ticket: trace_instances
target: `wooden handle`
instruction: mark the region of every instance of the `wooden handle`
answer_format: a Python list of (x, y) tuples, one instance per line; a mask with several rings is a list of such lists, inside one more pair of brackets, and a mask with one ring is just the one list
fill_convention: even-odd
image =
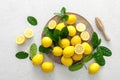
[(108, 41), (110, 41), (110, 39), (108, 35), (106, 34), (104, 30), (103, 31), (104, 38)]

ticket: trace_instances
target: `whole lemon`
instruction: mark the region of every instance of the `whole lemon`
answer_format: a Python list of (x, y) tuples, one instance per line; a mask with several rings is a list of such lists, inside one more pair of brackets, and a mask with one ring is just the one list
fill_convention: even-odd
[(58, 24), (57, 23), (56, 29), (61, 31), (65, 26), (66, 25), (62, 22)]
[(42, 40), (42, 45), (46, 48), (50, 47), (52, 44), (52, 39), (48, 37), (43, 37)]
[(38, 66), (38, 65), (42, 64), (42, 63), (44, 59), (44, 58), (43, 54), (36, 54), (32, 59), (33, 66), (34, 65)]
[(71, 45), (74, 46), (77, 44), (81, 44), (82, 41), (80, 37), (81, 36), (75, 35), (76, 36), (72, 37), (71, 41)]
[(69, 16), (68, 14), (68, 19), (66, 23), (69, 24), (74, 24), (76, 21), (77, 20), (76, 15), (70, 14)]
[(73, 56), (74, 52), (74, 46), (67, 46), (69, 47), (65, 47), (63, 51), (63, 56), (65, 57), (69, 57)]
[(58, 46), (57, 46), (53, 48), (52, 53), (56, 56), (61, 56), (62, 54), (62, 48)]
[(69, 39), (65, 38), (64, 38), (60, 41), (60, 45), (63, 49), (64, 48), (70, 45), (70, 43)]
[(96, 74), (100, 69), (100, 65), (97, 63), (93, 63), (89, 65), (88, 70), (90, 74)]
[(84, 48), (84, 54), (88, 55), (91, 54), (92, 50), (92, 48), (89, 43), (85, 42), (83, 42), (82, 45)]
[(82, 59), (83, 55), (81, 54), (74, 54), (72, 57), (73, 60), (77, 61)]
[(74, 26), (67, 26), (69, 32), (69, 36), (74, 36), (76, 34), (76, 30)]
[(66, 66), (71, 66), (73, 62), (72, 58), (67, 58), (63, 56), (61, 58), (61, 63)]
[(44, 72), (52, 72), (54, 69), (54, 64), (51, 62), (43, 62), (43, 64), (41, 66), (41, 70)]

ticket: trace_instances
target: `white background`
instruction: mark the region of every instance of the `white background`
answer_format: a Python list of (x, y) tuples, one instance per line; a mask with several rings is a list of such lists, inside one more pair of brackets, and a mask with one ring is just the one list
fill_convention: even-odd
[[(0, 80), (91, 80), (118, 80), (120, 77), (119, 75), (120, 71), (120, 0), (0, 0)], [(102, 45), (104, 45), (111, 49), (113, 53), (112, 57), (108, 58), (106, 58), (106, 64), (105, 66), (101, 68), (100, 72), (98, 74), (89, 76), (84, 68), (81, 70), (75, 72), (71, 72), (65, 67), (55, 63), (55, 68), (54, 72), (48, 74), (44, 73), (40, 70), (40, 67), (36, 67), (32, 65), (29, 59), (24, 60), (20, 60), (15, 57), (16, 52), (23, 50), (29, 49), (29, 47), (34, 41), (39, 47), (40, 43), (40, 39), (42, 30), (47, 21), (52, 17), (54, 12), (58, 12), (61, 8), (63, 6), (65, 6), (69, 12), (74, 12), (79, 14), (83, 16), (90, 22), (93, 27), (94, 31), (96, 31), (102, 39)], [(24, 45), (20, 46), (16, 45), (15, 40), (16, 36), (17, 36), (23, 33), (26, 28), (31, 28), (34, 30), (35, 34), (33, 39), (29, 39)], [(104, 37), (103, 36), (97, 28), (95, 24), (94, 19), (97, 15), (99, 17), (103, 20), (107, 34), (110, 36), (111, 40), (110, 42), (105, 41)], [(26, 19), (29, 15), (35, 16), (36, 17), (38, 21), (38, 26), (34, 27), (29, 24), (28, 23)], [(46, 61), (51, 61), (46, 57), (45, 62)], [(88, 66), (92, 61), (87, 64)]]

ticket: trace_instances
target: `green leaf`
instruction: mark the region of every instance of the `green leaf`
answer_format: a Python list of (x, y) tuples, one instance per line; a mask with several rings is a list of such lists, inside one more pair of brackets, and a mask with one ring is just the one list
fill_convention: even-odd
[(37, 51), (37, 46), (34, 42), (30, 47), (30, 57), (32, 58), (36, 55)]
[(61, 38), (66, 38), (68, 36), (69, 32), (67, 27), (66, 26), (61, 30), (60, 35)]
[(98, 45), (100, 45), (102, 40), (100, 39), (98, 39)]
[(48, 47), (50, 48), (46, 48), (41, 45), (39, 47), (39, 52), (46, 53), (47, 54), (52, 53), (52, 48)]
[(68, 20), (68, 15), (65, 15), (61, 17), (61, 20), (64, 22)]
[(37, 19), (36, 18), (32, 16), (28, 16), (27, 19), (27, 20), (30, 24), (34, 26), (37, 25)]
[(52, 33), (48, 27), (45, 27), (44, 30), (45, 34), (53, 40), (54, 40), (53, 34)]
[(89, 61), (93, 58), (93, 54), (91, 54), (87, 56), (83, 59), (83, 62), (88, 62)]
[(65, 15), (66, 13), (66, 8), (64, 7), (62, 7), (61, 11), (60, 11), (62, 15)]
[(82, 68), (83, 67), (83, 63), (78, 63), (71, 65), (69, 68), (70, 71), (76, 71)]
[(19, 59), (26, 59), (28, 57), (28, 53), (24, 51), (19, 51), (21, 52), (17, 52), (15, 56)]

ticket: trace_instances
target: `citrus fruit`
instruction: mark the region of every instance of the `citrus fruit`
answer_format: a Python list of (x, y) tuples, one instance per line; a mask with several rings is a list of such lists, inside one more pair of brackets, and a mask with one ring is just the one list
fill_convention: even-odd
[(50, 22), (49, 20), (48, 27), (50, 29), (54, 29), (55, 28), (57, 23), (56, 22), (55, 20), (51, 20)]
[(64, 38), (60, 41), (60, 45), (63, 49), (64, 48), (70, 45), (70, 43), (69, 39), (65, 38)]
[(68, 24), (74, 24), (76, 21), (77, 20), (76, 15), (72, 14), (68, 15), (68, 20), (65, 22)]
[(32, 59), (33, 66), (34, 65), (38, 66), (38, 65), (42, 64), (42, 63), (44, 59), (44, 58), (43, 54), (36, 54)]
[(92, 48), (89, 43), (85, 42), (83, 42), (82, 45), (84, 48), (84, 54), (88, 55), (92, 52)]
[(62, 48), (58, 46), (57, 46), (55, 47), (54, 47), (52, 51), (53, 55), (57, 56), (61, 56), (62, 54)]
[(24, 43), (26, 39), (25, 38), (23, 35), (20, 35), (16, 37), (16, 43), (19, 44), (19, 45)]
[(66, 25), (62, 22), (58, 24), (57, 23), (56, 29), (61, 31), (65, 26)]
[(54, 69), (54, 64), (51, 62), (43, 62), (43, 64), (41, 66), (41, 70), (44, 72), (49, 73), (47, 72), (52, 72)]
[(76, 35), (73, 37), (72, 37), (71, 41), (71, 45), (74, 46), (77, 44), (81, 44), (82, 41), (81, 40), (80, 36)]
[(73, 62), (72, 58), (67, 58), (63, 56), (61, 58), (61, 63), (66, 66), (71, 66)]
[(90, 64), (88, 68), (88, 72), (91, 74), (96, 74), (100, 69), (100, 65), (97, 63), (93, 63), (91, 64)]
[(24, 31), (24, 36), (27, 38), (32, 38), (33, 36), (33, 30), (28, 28)]
[(89, 40), (90, 38), (90, 36), (88, 32), (87, 31), (83, 31), (80, 35), (81, 39), (85, 41)]
[(74, 36), (76, 34), (76, 30), (74, 26), (67, 26), (69, 32), (69, 36)]
[(63, 56), (65, 57), (69, 57), (73, 56), (74, 52), (74, 46), (67, 46), (69, 47), (65, 47), (63, 51)]
[(72, 57), (73, 60), (77, 61), (82, 59), (83, 55), (81, 54), (77, 54), (75, 53)]
[(84, 52), (84, 46), (83, 48), (82, 44), (78, 44), (76, 45), (75, 46), (75, 53), (78, 54), (83, 54)]
[(82, 32), (86, 30), (86, 25), (82, 23), (78, 23), (76, 26), (76, 30), (79, 32)]
[(42, 43), (43, 47), (45, 47), (46, 48), (51, 46), (52, 44), (52, 39), (48, 37), (43, 37), (42, 39)]

